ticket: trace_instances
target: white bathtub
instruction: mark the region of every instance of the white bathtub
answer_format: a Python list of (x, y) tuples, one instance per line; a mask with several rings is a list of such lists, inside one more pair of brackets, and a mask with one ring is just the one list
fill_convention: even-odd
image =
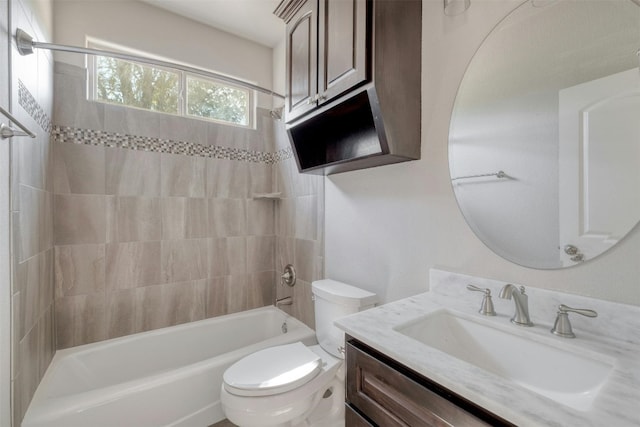
[[(316, 343), (314, 331), (275, 307), (265, 307), (253, 310), (128, 336), (58, 351), (37, 390), (25, 416), (22, 427), (148, 427), (170, 426), (201, 427), (208, 426), (224, 418), (220, 403), (220, 390), (223, 374), (227, 367), (242, 357), (259, 349), (297, 341), (310, 345)], [(282, 333), (282, 325), (286, 320), (287, 332)]]

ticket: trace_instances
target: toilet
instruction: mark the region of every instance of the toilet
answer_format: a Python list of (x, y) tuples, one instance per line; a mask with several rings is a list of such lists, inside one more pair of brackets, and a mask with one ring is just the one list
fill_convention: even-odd
[(307, 346), (300, 342), (267, 348), (247, 356), (235, 363), (224, 372), (221, 393), (221, 403), (227, 419), (240, 427), (263, 426), (335, 427), (344, 425), (344, 333), (332, 324), (336, 319), (374, 306), (377, 299), (376, 294), (333, 280), (326, 279), (312, 282), (315, 313), (316, 335), (319, 345)]

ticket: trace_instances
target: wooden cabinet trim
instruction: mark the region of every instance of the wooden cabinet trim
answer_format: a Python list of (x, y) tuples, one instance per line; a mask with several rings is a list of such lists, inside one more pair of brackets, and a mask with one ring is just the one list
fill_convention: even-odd
[[(315, 108), (315, 104), (311, 101), (317, 92), (317, 0), (306, 0), (298, 10), (295, 15), (287, 25), (287, 55), (286, 78), (287, 89), (286, 108), (286, 114), (287, 120), (294, 119)], [(295, 35), (302, 35), (296, 32), (302, 28), (303, 24), (308, 24), (308, 34), (302, 34), (306, 54), (299, 57), (294, 57), (293, 39)], [(305, 95), (294, 99), (294, 85), (301, 83), (306, 87)], [(305, 75), (293, 73), (295, 66), (306, 70)]]
[[(342, 0), (338, 2), (330, 0), (319, 0), (318, 23), (318, 79), (319, 105), (330, 101), (342, 94), (359, 86), (369, 80), (371, 75), (368, 58), (371, 51), (370, 43), (371, 39), (371, 22), (369, 18), (372, 11), (372, 5), (371, 0)], [(331, 18), (331, 8), (338, 5), (343, 6), (352, 5), (352, 17), (350, 26), (334, 28)], [(350, 64), (342, 68), (341, 73), (331, 76), (330, 71), (332, 65), (335, 61), (344, 56), (349, 56)], [(339, 46), (330, 43), (330, 37), (340, 36), (340, 31), (348, 36), (343, 38), (350, 43)], [(336, 52), (335, 49), (345, 49), (341, 52)]]
[(378, 425), (402, 426), (514, 426), (508, 422), (444, 388), (363, 344), (349, 337), (347, 343), (347, 402), (369, 417), (373, 421)]

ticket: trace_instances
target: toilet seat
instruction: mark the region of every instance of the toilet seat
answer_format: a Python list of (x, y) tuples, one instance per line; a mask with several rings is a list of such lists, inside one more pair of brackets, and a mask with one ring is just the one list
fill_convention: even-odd
[(223, 378), (223, 386), (229, 393), (239, 396), (269, 396), (289, 391), (297, 388), (313, 379), (322, 369), (322, 358), (299, 341), (295, 343), (271, 347), (249, 355), (238, 361), (225, 371)]

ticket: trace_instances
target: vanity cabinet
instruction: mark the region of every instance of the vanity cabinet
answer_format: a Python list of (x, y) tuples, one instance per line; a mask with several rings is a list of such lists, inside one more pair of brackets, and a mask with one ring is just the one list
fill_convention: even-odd
[(464, 427), (497, 426), (511, 426), (513, 425), (442, 387), (425, 377), (396, 362), (353, 338), (347, 336), (346, 351), (347, 377), (346, 386), (346, 426), (459, 426)]
[(367, 81), (369, 74), (367, 67), (367, 35), (369, 34), (367, 21), (367, 0), (309, 0), (303, 1), (294, 0), (281, 3), (275, 13), (287, 22), (286, 29), (287, 58), (286, 77), (287, 96), (285, 105), (286, 122), (289, 123), (306, 113)]

